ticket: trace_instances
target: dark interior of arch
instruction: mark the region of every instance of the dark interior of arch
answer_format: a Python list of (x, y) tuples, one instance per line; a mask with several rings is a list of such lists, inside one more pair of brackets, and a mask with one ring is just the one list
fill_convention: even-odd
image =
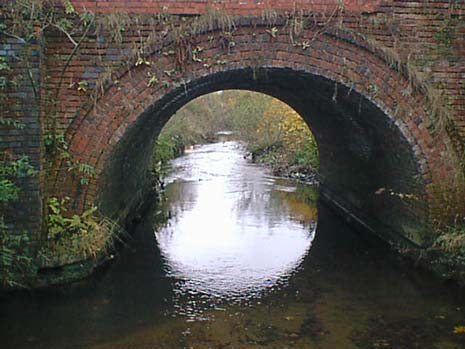
[[(104, 184), (100, 189), (100, 206), (104, 214), (114, 218), (126, 217), (144, 201), (152, 186), (150, 172), (154, 141), (164, 125), (177, 110), (196, 97), (219, 90), (242, 89), (265, 93), (280, 99), (296, 110), (305, 120), (313, 132), (319, 148), (322, 197), (342, 212), (350, 212), (385, 239), (402, 244), (420, 244), (427, 243), (422, 233), (426, 218), (423, 196), (424, 186), (418, 172), (419, 167), (410, 145), (392, 120), (368, 99), (354, 91), (323, 77), (289, 69), (262, 68), (233, 70), (214, 74), (190, 82), (186, 85), (170, 92), (144, 112), (126, 133), (111, 155), (104, 174)], [(402, 199), (397, 195), (389, 195), (389, 189), (396, 193), (413, 194), (420, 200)], [(386, 192), (375, 194), (380, 188), (386, 188)]]

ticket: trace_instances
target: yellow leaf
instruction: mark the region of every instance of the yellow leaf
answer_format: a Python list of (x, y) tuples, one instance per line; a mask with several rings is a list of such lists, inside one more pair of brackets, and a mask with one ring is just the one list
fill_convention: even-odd
[(454, 333), (457, 334), (465, 333), (465, 326), (458, 326), (454, 327)]

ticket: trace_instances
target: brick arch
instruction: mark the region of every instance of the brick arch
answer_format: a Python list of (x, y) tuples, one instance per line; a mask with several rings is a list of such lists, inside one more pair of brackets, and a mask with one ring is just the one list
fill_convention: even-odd
[[(421, 97), (407, 94), (408, 82), (400, 73), (390, 68), (377, 51), (353, 37), (340, 37), (336, 34), (315, 36), (312, 32), (305, 32), (303, 37), (315, 37), (310, 48), (293, 47), (285, 34), (273, 37), (252, 27), (240, 27), (234, 35), (236, 45), (227, 53), (220, 41), (220, 32), (210, 32), (197, 36), (197, 45), (204, 47), (202, 55), (207, 63), (190, 63), (183, 73), (176, 73), (176, 80), (168, 87), (160, 83), (153, 87), (147, 87), (147, 75), (155, 73), (161, 81), (165, 72), (176, 69), (173, 59), (155, 52), (150, 56), (157, 66), (133, 66), (130, 71), (122, 72), (118, 84), (109, 88), (90, 111), (83, 109), (69, 130), (70, 152), (76, 160), (91, 164), (96, 168), (97, 174), (86, 188), (80, 188), (76, 180), (58, 178), (55, 188), (57, 195), (76, 197), (78, 208), (95, 204), (101, 205), (105, 213), (112, 216), (123, 215), (140, 201), (149, 185), (146, 181), (147, 167), (137, 168), (137, 164), (149, 164), (151, 141), (174, 112), (193, 98), (217, 90), (235, 88), (263, 92), (281, 99), (299, 112), (313, 130), (319, 144), (322, 158), (323, 176), (330, 190), (342, 198), (342, 202), (364, 211), (364, 205), (373, 206), (381, 212), (375, 219), (416, 242), (425, 243), (426, 238), (410, 231), (415, 224), (427, 223), (432, 204), (429, 199), (429, 186), (454, 179), (454, 160), (440, 155), (446, 153), (447, 137), (440, 133), (431, 134), (428, 130), (429, 121)], [(367, 188), (355, 178), (346, 178), (337, 172), (349, 173), (359, 166), (374, 148), (382, 156), (378, 164), (371, 160), (365, 164), (370, 175), (382, 177), (381, 171), (387, 171), (394, 178), (383, 179)], [(400, 204), (393, 199), (374, 196), (373, 190), (378, 184), (399, 193), (413, 193), (422, 200)], [(122, 203), (115, 202), (110, 192), (121, 191), (123, 183), (130, 188)], [(333, 165), (352, 155), (348, 150), (358, 154), (352, 162), (340, 167)], [(404, 211), (408, 213), (392, 226), (390, 220)], [(406, 166), (395, 169), (397, 160)], [(379, 172), (370, 168), (380, 166)], [(356, 190), (363, 192), (359, 198)], [(120, 176), (118, 180), (109, 179)]]

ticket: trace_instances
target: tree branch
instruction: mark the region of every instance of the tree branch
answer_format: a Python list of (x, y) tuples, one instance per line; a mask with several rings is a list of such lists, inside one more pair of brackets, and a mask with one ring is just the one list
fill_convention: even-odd
[(94, 16), (88, 24), (79, 40), (74, 47), (72, 51), (67, 58), (66, 62), (61, 71), (59, 81), (56, 90), (54, 102), (54, 106), (52, 116), (52, 134), (55, 138), (58, 109), (58, 99), (61, 88), (64, 78), (65, 73), (68, 68), (71, 61), (74, 56), (82, 43), (87, 36), (88, 33), (94, 22), (95, 17)]
[(65, 29), (60, 26), (55, 24), (50, 24), (60, 30), (61, 32), (65, 34), (75, 47), (79, 45), (78, 44), (72, 37), (71, 34), (66, 31)]
[(25, 39), (14, 34), (3, 31), (0, 31), (0, 33), (10, 37), (14, 38), (18, 40), (25, 45), (26, 41)]

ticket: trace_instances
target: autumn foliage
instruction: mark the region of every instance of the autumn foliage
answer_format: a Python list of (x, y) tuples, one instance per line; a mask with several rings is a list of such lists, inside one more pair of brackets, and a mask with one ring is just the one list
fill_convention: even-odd
[[(200, 97), (186, 105), (173, 116), (164, 128), (158, 139), (158, 149), (155, 156), (157, 160), (169, 158), (171, 154), (177, 154), (170, 149), (182, 147), (186, 145), (214, 141), (218, 132), (227, 130), (233, 132), (233, 137), (243, 143), (254, 161), (282, 168), (295, 166), (306, 167), (311, 170), (318, 170), (318, 152), (315, 140), (309, 128), (300, 115), (286, 104), (270, 96), (253, 92), (238, 90), (216, 92)], [(167, 154), (160, 157), (160, 151)]]

